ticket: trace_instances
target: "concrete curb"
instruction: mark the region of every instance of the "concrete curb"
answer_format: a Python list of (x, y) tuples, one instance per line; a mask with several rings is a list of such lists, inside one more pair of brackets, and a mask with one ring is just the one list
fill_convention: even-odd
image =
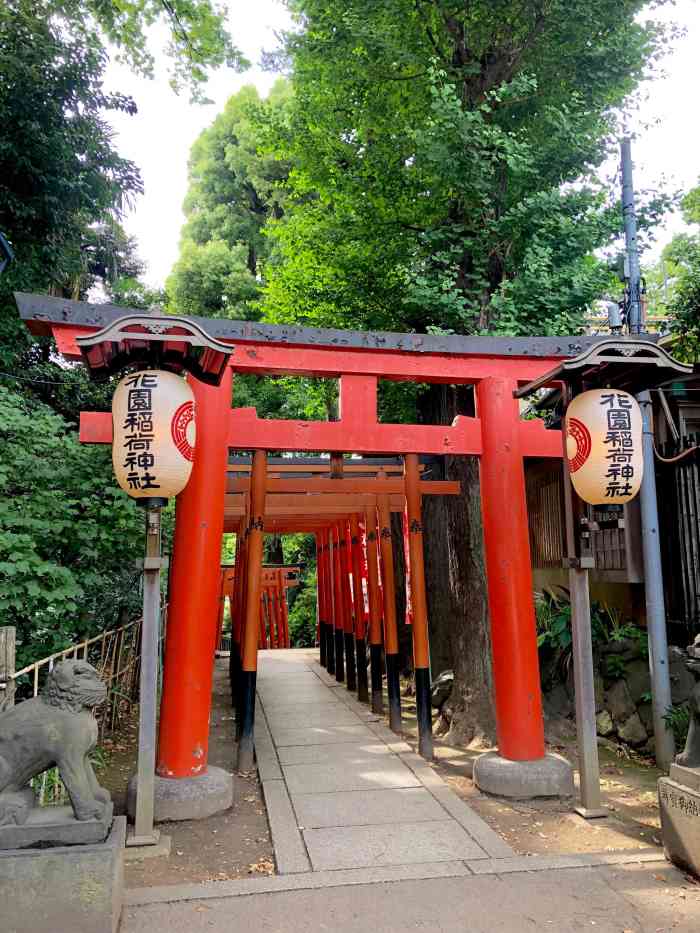
[(280, 875), (296, 873), (311, 872), (311, 865), (286, 786), (284, 780), (270, 780), (263, 783), (263, 790), (278, 871)]
[(283, 776), (276, 751), (271, 736), (261, 701), (257, 698), (256, 705), (255, 728), (255, 746), (257, 767), (261, 783), (271, 780), (282, 780)]
[(340, 887), (344, 886), (382, 884), (412, 880), (418, 881), (439, 878), (465, 878), (489, 875), (502, 875), (517, 872), (536, 872), (569, 869), (601, 867), (611, 865), (653, 863), (666, 861), (662, 851), (646, 849), (635, 852), (593, 853), (580, 855), (526, 856), (515, 856), (511, 858), (429, 863), (381, 868), (367, 868), (312, 872), (227, 881), (133, 889), (126, 893), (124, 905), (129, 907), (197, 900), (223, 899), (260, 894)]
[(256, 702), (255, 736), (257, 767), (265, 801), (277, 868), (279, 875), (312, 871), (307, 851), (302, 837), (268, 726), (262, 701), (258, 695)]

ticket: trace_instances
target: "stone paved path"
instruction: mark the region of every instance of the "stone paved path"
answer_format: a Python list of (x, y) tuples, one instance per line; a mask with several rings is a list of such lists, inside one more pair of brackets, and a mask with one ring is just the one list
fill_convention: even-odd
[(256, 738), (260, 771), (271, 825), (279, 872), (285, 873), (457, 862), (511, 856), (512, 851), (416, 754), (348, 691), (317, 664), (315, 651), (262, 651), (259, 662)]
[(605, 933), (696, 933), (700, 926), (699, 890), (665, 862), (658, 849), (631, 852), (527, 857), (515, 854), (416, 754), (318, 665), (315, 651), (261, 652), (258, 682), (259, 701), (256, 716), (256, 751), (275, 851), (277, 875), (230, 881), (127, 890), (121, 933), (228, 933), (232, 930), (302, 933), (315, 931), (404, 933), (409, 929), (451, 933), (520, 933), (524, 930), (576, 933), (590, 928)]

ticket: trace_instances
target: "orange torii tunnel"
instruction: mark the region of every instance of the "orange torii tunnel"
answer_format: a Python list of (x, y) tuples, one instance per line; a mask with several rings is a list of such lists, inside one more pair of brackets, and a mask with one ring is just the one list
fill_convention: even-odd
[[(298, 587), (300, 567), (270, 565), (264, 565), (262, 569), (261, 582), (259, 650), (291, 648), (288, 619), (287, 590)], [(236, 579), (235, 566), (221, 565), (221, 578), (219, 626), (219, 641), (221, 637), (225, 612), (225, 602), (228, 600), (232, 623), (232, 633), (240, 623), (240, 619), (233, 619), (236, 589)]]
[[(263, 537), (266, 532), (307, 531), (317, 535), (319, 576), (319, 619), (324, 662), (338, 672), (341, 655), (346, 683), (351, 668), (357, 681), (357, 652), (351, 662), (350, 641), (364, 643), (367, 628), (371, 645), (390, 660), (395, 651), (396, 610), (389, 597), (393, 584), (386, 519), (392, 510), (406, 512), (410, 561), (414, 654), (422, 753), (431, 755), (427, 622), (420, 502), (432, 483), (419, 479), (420, 455), (471, 455), (479, 458), (498, 741), (498, 767), (507, 769), (521, 796), (532, 796), (556, 785), (558, 764), (545, 754), (523, 463), (524, 457), (562, 457), (562, 435), (538, 420), (522, 420), (514, 391), (601, 340), (587, 337), (531, 338), (372, 333), (271, 326), (248, 322), (192, 318), (200, 329), (232, 349), (225, 374), (218, 388), (191, 378), (196, 404), (197, 440), (191, 480), (177, 499), (157, 765), (158, 775), (171, 780), (196, 778), (206, 773), (214, 650), (219, 631), (221, 582), (220, 553), (223, 530), (237, 531), (240, 550), (236, 563), (232, 617), (239, 620), (239, 669), (233, 671), (239, 723), (239, 766), (252, 764), (256, 658), (260, 637)], [(253, 408), (235, 408), (235, 377), (238, 373), (321, 377), (339, 381), (339, 418), (331, 422), (260, 419)], [(377, 413), (379, 380), (474, 386), (475, 417), (459, 416), (449, 425), (383, 423)], [(38, 296), (17, 295), (20, 314), (33, 334), (54, 336), (58, 351), (68, 360), (82, 359), (76, 338), (95, 332), (137, 311)], [(269, 469), (268, 452), (324, 454), (323, 463), (297, 488), (280, 484), (301, 482)], [(348, 487), (355, 461), (342, 455), (401, 457), (401, 471), (363, 477), (358, 487)], [(112, 423), (109, 413), (85, 413), (81, 418), (81, 439), (87, 443), (111, 443)], [(229, 470), (229, 457), (239, 451), (253, 455), (249, 473)], [(367, 603), (360, 599), (364, 584), (355, 582), (366, 561)], [(489, 769), (475, 771), (479, 785), (489, 791)], [(152, 326), (164, 330), (166, 318), (157, 318)]]

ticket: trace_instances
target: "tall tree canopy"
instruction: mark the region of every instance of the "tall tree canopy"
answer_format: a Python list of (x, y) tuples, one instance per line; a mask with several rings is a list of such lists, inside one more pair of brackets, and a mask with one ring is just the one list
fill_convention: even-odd
[(286, 37), (293, 72), (294, 102), (277, 133), (277, 152), (294, 162), (293, 193), (297, 203), (273, 229), (283, 260), (271, 270), (266, 309), (276, 319), (343, 321), (361, 326), (424, 330), (432, 326), (466, 332), (546, 333), (568, 331), (580, 324), (580, 313), (607, 281), (608, 269), (592, 255), (619, 231), (619, 209), (593, 175), (610, 148), (615, 108), (621, 105), (659, 53), (662, 36), (656, 24), (637, 22), (644, 0), (568, 2), (561, 0), (479, 0), (466, 4), (443, 0), (388, 0), (380, 5), (362, 0), (290, 0), (300, 28)]
[(215, 314), (234, 317), (257, 317), (263, 265), (269, 254), (269, 243), (263, 232), (268, 217), (282, 217), (288, 163), (260, 153), (262, 137), (261, 129), (288, 101), (289, 89), (285, 82), (278, 82), (266, 100), (261, 100), (255, 88), (248, 85), (229, 99), (224, 110), (194, 144), (189, 160), (189, 187), (184, 206), (186, 221), (182, 234), (180, 257), (167, 284), (173, 307), (181, 313)]

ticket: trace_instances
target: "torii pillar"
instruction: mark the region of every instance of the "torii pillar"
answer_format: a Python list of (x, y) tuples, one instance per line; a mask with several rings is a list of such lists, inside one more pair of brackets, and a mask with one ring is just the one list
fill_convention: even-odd
[(566, 796), (574, 794), (571, 764), (559, 755), (545, 754), (545, 750), (523, 459), (522, 430), (517, 400), (512, 395), (518, 384), (509, 378), (489, 377), (477, 383), (477, 403), (482, 433), (482, 454), (480, 464), (481, 499), (490, 619), (496, 716), (499, 751), (482, 754), (474, 764), (474, 780), (479, 788), (493, 794), (511, 797)]
[(228, 367), (220, 385), (214, 388), (194, 379), (189, 380), (195, 396), (197, 434), (193, 467), (188, 485), (177, 498), (175, 530), (171, 574), (171, 588), (166, 635), (159, 740), (156, 766), (155, 821), (205, 818), (233, 805), (233, 788), (231, 774), (208, 764), (208, 746), (215, 644), (218, 627), (221, 543), (223, 531), (229, 420), (232, 392), (232, 370)]

